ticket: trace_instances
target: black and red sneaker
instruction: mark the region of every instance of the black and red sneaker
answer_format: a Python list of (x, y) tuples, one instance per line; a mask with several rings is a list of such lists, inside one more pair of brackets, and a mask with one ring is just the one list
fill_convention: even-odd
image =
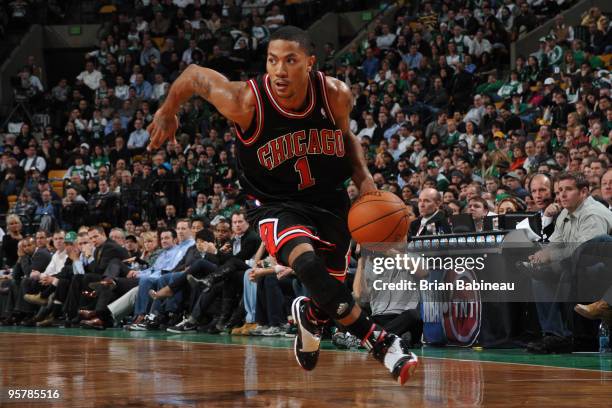
[(369, 335), (362, 341), (362, 345), (366, 347), (372, 355), (388, 369), (393, 377), (400, 385), (404, 385), (413, 375), (419, 363), (418, 358), (415, 354), (409, 351), (408, 343), (396, 335), (388, 333), (376, 325), (373, 325)]
[(317, 322), (309, 318), (308, 307), (310, 299), (301, 295), (293, 301), (291, 309), (294, 323), (297, 327), (297, 331), (294, 342), (294, 354), (299, 365), (304, 369), (309, 371), (314, 369), (318, 361), (321, 337), (321, 332)]

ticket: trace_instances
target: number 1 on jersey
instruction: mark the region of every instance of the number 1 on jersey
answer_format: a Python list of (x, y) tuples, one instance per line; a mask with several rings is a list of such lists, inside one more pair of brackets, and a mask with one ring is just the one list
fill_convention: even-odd
[(315, 184), (315, 179), (312, 177), (308, 161), (306, 156), (302, 156), (295, 162), (294, 167), (295, 171), (299, 173), (300, 179), (300, 183), (297, 189), (302, 190), (312, 186)]

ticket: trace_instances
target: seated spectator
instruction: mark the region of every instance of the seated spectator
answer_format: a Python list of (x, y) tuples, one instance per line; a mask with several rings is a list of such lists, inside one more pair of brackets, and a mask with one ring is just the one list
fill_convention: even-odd
[(153, 85), (153, 89), (151, 95), (151, 101), (163, 102), (164, 99), (170, 87), (169, 83), (165, 81), (164, 76), (160, 73), (155, 73), (155, 80)]
[[(563, 208), (557, 219), (554, 231), (550, 238), (550, 242), (561, 244), (545, 248), (528, 257), (533, 264), (548, 265), (553, 268), (557, 265), (562, 265), (564, 261), (570, 258), (579, 245), (601, 235), (608, 235), (612, 233), (612, 213), (603, 205), (592, 198), (589, 193), (587, 181), (581, 173), (565, 173), (557, 178), (559, 202)], [(573, 348), (572, 333), (567, 324), (567, 320), (562, 318), (562, 310), (559, 303), (548, 303), (538, 302), (536, 304), (543, 335), (542, 339), (528, 344), (527, 350), (536, 353), (571, 352)], [(545, 285), (539, 284), (534, 288), (536, 299), (548, 289)]]
[(450, 233), (451, 229), (446, 220), (446, 216), (439, 210), (442, 203), (442, 198), (440, 193), (436, 190), (432, 188), (426, 188), (420, 192), (418, 200), (418, 208), (420, 216), (411, 223), (409, 231), (411, 236), (432, 235), (446, 233)]
[(122, 159), (129, 163), (131, 159), (131, 154), (129, 150), (125, 144), (125, 139), (120, 135), (114, 138), (114, 147), (110, 151), (108, 155), (108, 160), (112, 165), (116, 164), (118, 160)]
[(265, 19), (265, 23), (268, 29), (272, 32), (279, 28), (280, 26), (285, 25), (285, 18), (284, 14), (282, 14), (278, 5), (273, 5), (268, 15)]
[(496, 205), (496, 213), (501, 215), (509, 213), (516, 213), (522, 211), (522, 206), (516, 199), (511, 197), (507, 197), (499, 201)]
[(135, 97), (143, 100), (147, 100), (151, 99), (153, 88), (149, 82), (144, 79), (144, 75), (141, 73), (135, 74), (134, 82), (132, 83), (132, 87), (135, 91)]
[(149, 140), (149, 134), (143, 127), (143, 123), (141, 119), (136, 119), (134, 122), (134, 131), (130, 135), (127, 144), (127, 148), (133, 152), (134, 154), (143, 152), (144, 151)]
[(41, 202), (37, 206), (34, 213), (34, 222), (40, 224), (40, 228), (50, 232), (54, 230), (57, 222), (58, 222), (59, 212), (55, 204), (52, 200), (52, 196), (50, 191), (44, 190), (41, 194)]
[(30, 193), (30, 192), (24, 189), (19, 195), (18, 199), (13, 208), (10, 212), (18, 216), (21, 220), (23, 224), (29, 226), (31, 222), (38, 204), (34, 201)]
[(64, 266), (68, 256), (66, 250), (65, 242), (66, 232), (59, 230), (53, 233), (53, 246), (55, 251), (52, 256), (50, 261), (44, 271), (32, 269), (24, 298), (27, 302), (43, 306), (47, 304), (47, 299), (55, 290), (55, 286), (52, 284), (54, 276), (60, 273)]
[(80, 179), (86, 181), (90, 178), (94, 177), (96, 171), (90, 166), (85, 164), (83, 158), (82, 154), (77, 154), (73, 156), (74, 164), (68, 168), (64, 176), (64, 180), (72, 179), (73, 175), (78, 175)]
[(72, 187), (66, 188), (66, 197), (62, 200), (61, 215), (61, 224), (63, 229), (70, 230), (75, 229), (80, 226), (83, 225), (86, 218), (87, 208), (87, 202), (83, 196), (79, 194), (76, 188)]
[(89, 225), (98, 225), (102, 224), (113, 225), (117, 217), (119, 206), (119, 198), (117, 194), (110, 191), (108, 181), (102, 178), (98, 183), (99, 192), (92, 195), (88, 202), (88, 215), (90, 220)]
[[(153, 300), (151, 311), (142, 322), (131, 326), (131, 330), (150, 330), (159, 328), (160, 320), (167, 318), (170, 312), (177, 318), (183, 296), (183, 290), (172, 293), (171, 298), (165, 301), (163, 306), (157, 296), (157, 292), (185, 276), (185, 271), (199, 256), (190, 228), (191, 221), (183, 218), (177, 222), (176, 235), (178, 242), (175, 252), (169, 257), (164, 256), (167, 266), (174, 265), (169, 269), (162, 270), (150, 269), (136, 275), (139, 279), (138, 286), (138, 299), (135, 309), (137, 315), (145, 314), (151, 296)], [(177, 324), (183, 319), (179, 318), (168, 326)], [(162, 248), (164, 248), (164, 237), (161, 236)]]
[(82, 71), (77, 77), (77, 85), (86, 85), (90, 90), (95, 91), (99, 86), (100, 81), (102, 78), (102, 73), (94, 68), (94, 63), (91, 61), (86, 62), (85, 71)]
[(25, 151), (26, 157), (20, 161), (19, 165), (26, 172), (34, 168), (36, 168), (40, 173), (44, 173), (47, 167), (47, 164), (43, 156), (38, 156), (35, 145), (30, 145)]
[(522, 187), (520, 175), (515, 171), (508, 173), (504, 176), (505, 183), (510, 189), (513, 194), (522, 199), (523, 199), (530, 193), (523, 187)]
[(483, 231), (484, 225), (484, 218), (488, 216), (497, 215), (489, 210), (489, 204), (482, 197), (476, 196), (469, 199), (467, 204), (466, 211), (467, 214), (471, 215), (475, 225), (476, 231), (479, 232)]

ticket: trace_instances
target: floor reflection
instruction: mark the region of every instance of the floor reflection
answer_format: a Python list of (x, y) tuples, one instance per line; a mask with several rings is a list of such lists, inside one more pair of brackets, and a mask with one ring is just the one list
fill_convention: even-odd
[[(364, 353), (323, 351), (317, 369), (310, 373), (297, 367), (291, 349), (166, 341), (7, 334), (0, 335), (0, 388), (18, 388), (59, 389), (63, 399), (50, 406), (134, 407), (138, 406), (269, 407), (309, 408), (314, 407), (473, 407), (497, 405), (515, 405), (560, 406), (558, 394), (581, 399), (581, 406), (598, 406), (600, 401), (609, 403), (612, 374), (593, 371), (522, 365), (514, 365), (433, 358), (425, 358), (415, 378), (404, 387), (397, 386), (383, 367)], [(602, 364), (610, 364), (610, 359), (602, 359)], [(29, 406), (24, 402), (10, 406)], [(569, 403), (572, 398), (561, 400)], [(6, 401), (0, 400), (3, 407)]]

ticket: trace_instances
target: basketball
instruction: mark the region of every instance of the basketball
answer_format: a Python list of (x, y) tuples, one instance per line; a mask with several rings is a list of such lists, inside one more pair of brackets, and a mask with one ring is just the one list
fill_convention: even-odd
[(351, 235), (358, 243), (391, 242), (400, 242), (404, 240), (409, 228), (406, 206), (398, 196), (390, 192), (382, 191), (375, 191), (364, 195), (357, 200), (352, 206), (348, 215), (348, 224)]

